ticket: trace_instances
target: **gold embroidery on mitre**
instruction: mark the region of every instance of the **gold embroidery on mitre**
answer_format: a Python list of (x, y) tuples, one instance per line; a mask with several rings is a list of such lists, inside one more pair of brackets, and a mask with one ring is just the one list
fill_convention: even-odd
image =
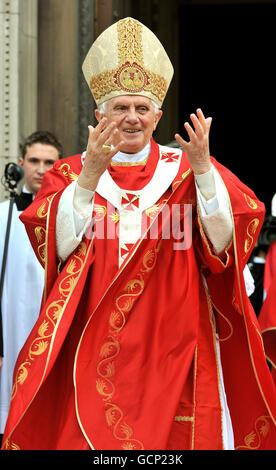
[(139, 93), (146, 92), (153, 95), (159, 100), (159, 104), (161, 105), (165, 97), (168, 87), (168, 81), (162, 76), (145, 67), (144, 60), (142, 40), (142, 29), (143, 25), (137, 21), (130, 18), (121, 20), (117, 23), (118, 43), (118, 66), (94, 75), (88, 80), (90, 88), (96, 102), (105, 101), (101, 99), (113, 92)]
[(138, 92), (144, 90), (145, 86), (149, 84), (149, 77), (141, 66), (134, 62), (134, 63), (127, 62), (121, 66), (115, 75), (114, 74), (115, 83), (118, 87), (127, 92)]
[(133, 21), (128, 18), (117, 23), (118, 39), (118, 58), (120, 66), (124, 62), (126, 57), (131, 62), (139, 62), (143, 64), (142, 34), (142, 24), (136, 21)]
[(135, 63), (131, 64), (126, 62), (120, 69), (114, 69), (110, 71), (106, 71), (96, 76), (93, 76), (90, 81), (90, 89), (96, 101), (112, 92), (122, 90), (126, 92), (137, 93), (144, 91), (151, 93), (157, 97), (161, 103), (164, 100), (168, 86), (167, 82), (164, 78), (157, 74), (148, 70), (144, 70)]

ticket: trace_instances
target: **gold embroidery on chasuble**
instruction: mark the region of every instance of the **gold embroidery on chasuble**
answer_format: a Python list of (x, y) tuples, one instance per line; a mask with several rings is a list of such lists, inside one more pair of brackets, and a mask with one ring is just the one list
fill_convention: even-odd
[(258, 218), (254, 218), (254, 219), (250, 221), (247, 227), (246, 232), (246, 236), (244, 248), (245, 255), (247, 255), (247, 254), (250, 250), (254, 241), (254, 239), (253, 237), (256, 232), (257, 228), (259, 224), (259, 220)]
[[(34, 230), (35, 236), (38, 243), (37, 252), (39, 258), (43, 264), (44, 268), (45, 267), (46, 259), (46, 238), (47, 234), (45, 228), (41, 226), (36, 226)], [(42, 205), (38, 208), (37, 213), (38, 218), (39, 218), (43, 219), (47, 217), (49, 208), (54, 196), (55, 195), (48, 197), (46, 201), (44, 201)]]
[(186, 179), (187, 176), (191, 173), (192, 173), (192, 169), (190, 167), (188, 170), (184, 172), (181, 176), (181, 180), (180, 180), (173, 182), (172, 187), (173, 191), (175, 191), (175, 190), (182, 181)]
[(37, 216), (40, 218), (44, 218), (47, 217), (48, 213), (49, 205), (53, 197), (54, 196), (49, 196), (46, 201), (44, 201), (42, 205), (38, 208), (37, 212)]
[(244, 192), (244, 197), (247, 204), (251, 209), (256, 210), (258, 207), (257, 203), (249, 196), (245, 193)]
[(112, 161), (111, 164), (112, 167), (127, 167), (142, 166), (146, 165), (148, 161), (149, 157), (148, 156), (145, 160), (136, 162), (122, 162)]
[(175, 416), (174, 421), (179, 422), (192, 422), (194, 421), (194, 417), (192, 416), (185, 416), (179, 415), (181, 416)]
[(42, 263), (45, 265), (46, 259), (46, 231), (43, 227), (39, 226), (38, 226), (36, 227), (35, 228), (35, 235), (37, 240), (39, 244), (37, 250), (37, 252)]
[(7, 438), (5, 445), (5, 450), (21, 450), (19, 446), (13, 442), (10, 442), (9, 438), (8, 440)]
[(155, 204), (151, 207), (147, 209), (146, 210), (145, 212), (147, 216), (151, 219), (155, 218), (158, 213), (159, 213), (161, 209), (160, 207), (160, 203), (156, 203), (158, 204)]
[[(245, 257), (252, 247), (253, 241), (254, 243), (254, 239), (253, 237), (256, 232), (257, 229), (260, 222), (258, 218), (254, 218), (254, 219), (250, 221), (247, 227), (246, 232), (246, 236), (244, 248), (245, 255)], [(256, 210), (258, 208), (258, 204), (249, 196), (245, 193), (243, 193), (245, 200), (247, 204), (252, 210)]]
[(254, 428), (250, 433), (245, 436), (244, 440), (244, 444), (236, 446), (235, 448), (236, 450), (240, 449), (255, 450), (259, 449), (262, 443), (262, 442), (268, 434), (271, 428), (270, 422), (272, 417), (268, 416), (262, 416), (258, 418), (257, 418), (254, 424)]
[(118, 223), (120, 219), (120, 215), (119, 214), (115, 209), (114, 212), (112, 212), (109, 216), (109, 217), (114, 224)]
[(31, 344), (25, 361), (20, 364), (16, 372), (11, 395), (11, 401), (15, 396), (19, 386), (23, 385), (29, 374), (29, 371), (36, 358), (43, 355), (47, 350), (51, 342), (52, 337), (54, 333), (59, 319), (63, 311), (66, 302), (74, 287), (83, 267), (88, 251), (85, 243), (81, 242), (71, 260), (65, 269), (65, 276), (59, 281), (57, 298), (51, 301), (46, 310), (45, 317), (39, 325), (37, 331), (36, 337)]
[(94, 204), (93, 211), (94, 209), (93, 217), (95, 221), (95, 222), (102, 221), (106, 215), (107, 213), (107, 209), (104, 205)]
[(118, 41), (118, 67), (111, 70), (107, 70), (92, 77), (90, 81), (90, 88), (96, 101), (113, 91), (122, 90), (132, 93), (137, 93), (143, 91), (149, 91), (157, 97), (161, 103), (164, 99), (168, 87), (166, 79), (152, 71), (144, 69), (144, 63), (142, 41), (142, 25), (137, 22), (133, 22), (126, 19), (117, 23)]
[(59, 166), (58, 170), (62, 172), (64, 176), (70, 180), (71, 182), (75, 181), (78, 177), (78, 176), (75, 172), (71, 171), (70, 170), (71, 167), (70, 166), (68, 163), (65, 163), (60, 166)]
[(115, 359), (120, 353), (120, 345), (119, 334), (125, 326), (127, 318), (135, 302), (143, 292), (147, 275), (155, 266), (160, 246), (162, 240), (158, 240), (154, 248), (146, 252), (143, 257), (140, 269), (134, 279), (127, 282), (117, 297), (114, 302), (114, 307), (109, 318), (109, 332), (105, 342), (100, 349), (99, 358), (100, 360), (97, 367), (98, 378), (96, 380), (96, 387), (97, 391), (102, 397), (106, 409), (105, 416), (107, 425), (112, 429), (114, 438), (121, 441), (121, 448), (125, 450), (133, 450), (144, 449), (143, 443), (133, 437), (133, 429), (124, 421), (124, 413), (122, 409), (113, 402), (115, 391), (115, 387), (112, 378), (116, 375)]

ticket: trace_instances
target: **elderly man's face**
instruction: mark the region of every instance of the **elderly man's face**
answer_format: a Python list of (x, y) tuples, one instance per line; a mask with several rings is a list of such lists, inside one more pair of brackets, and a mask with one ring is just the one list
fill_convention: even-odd
[[(125, 141), (121, 151), (125, 153), (136, 153), (143, 149), (149, 141), (162, 115), (161, 109), (156, 115), (152, 101), (146, 97), (134, 95), (126, 95), (113, 98), (106, 102), (106, 109), (105, 116), (107, 119), (107, 125), (112, 122), (115, 122), (119, 131), (121, 139)], [(95, 114), (98, 121), (103, 117), (96, 109)]]

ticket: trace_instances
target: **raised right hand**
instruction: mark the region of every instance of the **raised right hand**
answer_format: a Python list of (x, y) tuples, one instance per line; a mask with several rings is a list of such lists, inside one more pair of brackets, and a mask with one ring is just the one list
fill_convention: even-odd
[[(99, 179), (108, 166), (112, 158), (120, 149), (124, 142), (124, 141), (119, 140), (119, 134), (116, 123), (112, 122), (106, 127), (107, 120), (104, 116), (94, 129), (93, 125), (88, 126), (89, 132), (88, 143), (86, 152), (86, 156), (82, 170), (78, 178), (78, 183), (81, 187), (93, 191), (96, 189)], [(108, 153), (107, 153), (102, 149), (103, 145), (114, 145)]]

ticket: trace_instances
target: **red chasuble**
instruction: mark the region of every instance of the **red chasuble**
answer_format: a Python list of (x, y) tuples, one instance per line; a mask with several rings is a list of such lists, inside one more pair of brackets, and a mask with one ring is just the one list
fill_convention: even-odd
[[(11, 407), (3, 441), (3, 449), (224, 449), (218, 361), (216, 343), (218, 337), (226, 393), (232, 421), (236, 449), (273, 449), (276, 445), (275, 419), (276, 415), (275, 387), (266, 363), (259, 325), (246, 293), (243, 277), (244, 268), (263, 222), (264, 207), (254, 194), (229, 171), (213, 159), (213, 163), (221, 175), (229, 195), (235, 229), (232, 243), (219, 258), (205, 235), (197, 210), (194, 177), (184, 152), (159, 146), (152, 140), (151, 153), (147, 165), (128, 168), (112, 166), (102, 177), (95, 194), (93, 226), (66, 262), (62, 264), (56, 255), (55, 222), (59, 200), (65, 188), (76, 179), (82, 168), (82, 160), (80, 155), (61, 160), (45, 176), (43, 185), (34, 202), (22, 216), (35, 252), (45, 268), (45, 291), (39, 319), (20, 354), (15, 368)], [(136, 243), (124, 243), (120, 232), (133, 211), (143, 210), (143, 232)], [(180, 208), (179, 232), (192, 233), (191, 241), (178, 238), (172, 222), (175, 208)]]

